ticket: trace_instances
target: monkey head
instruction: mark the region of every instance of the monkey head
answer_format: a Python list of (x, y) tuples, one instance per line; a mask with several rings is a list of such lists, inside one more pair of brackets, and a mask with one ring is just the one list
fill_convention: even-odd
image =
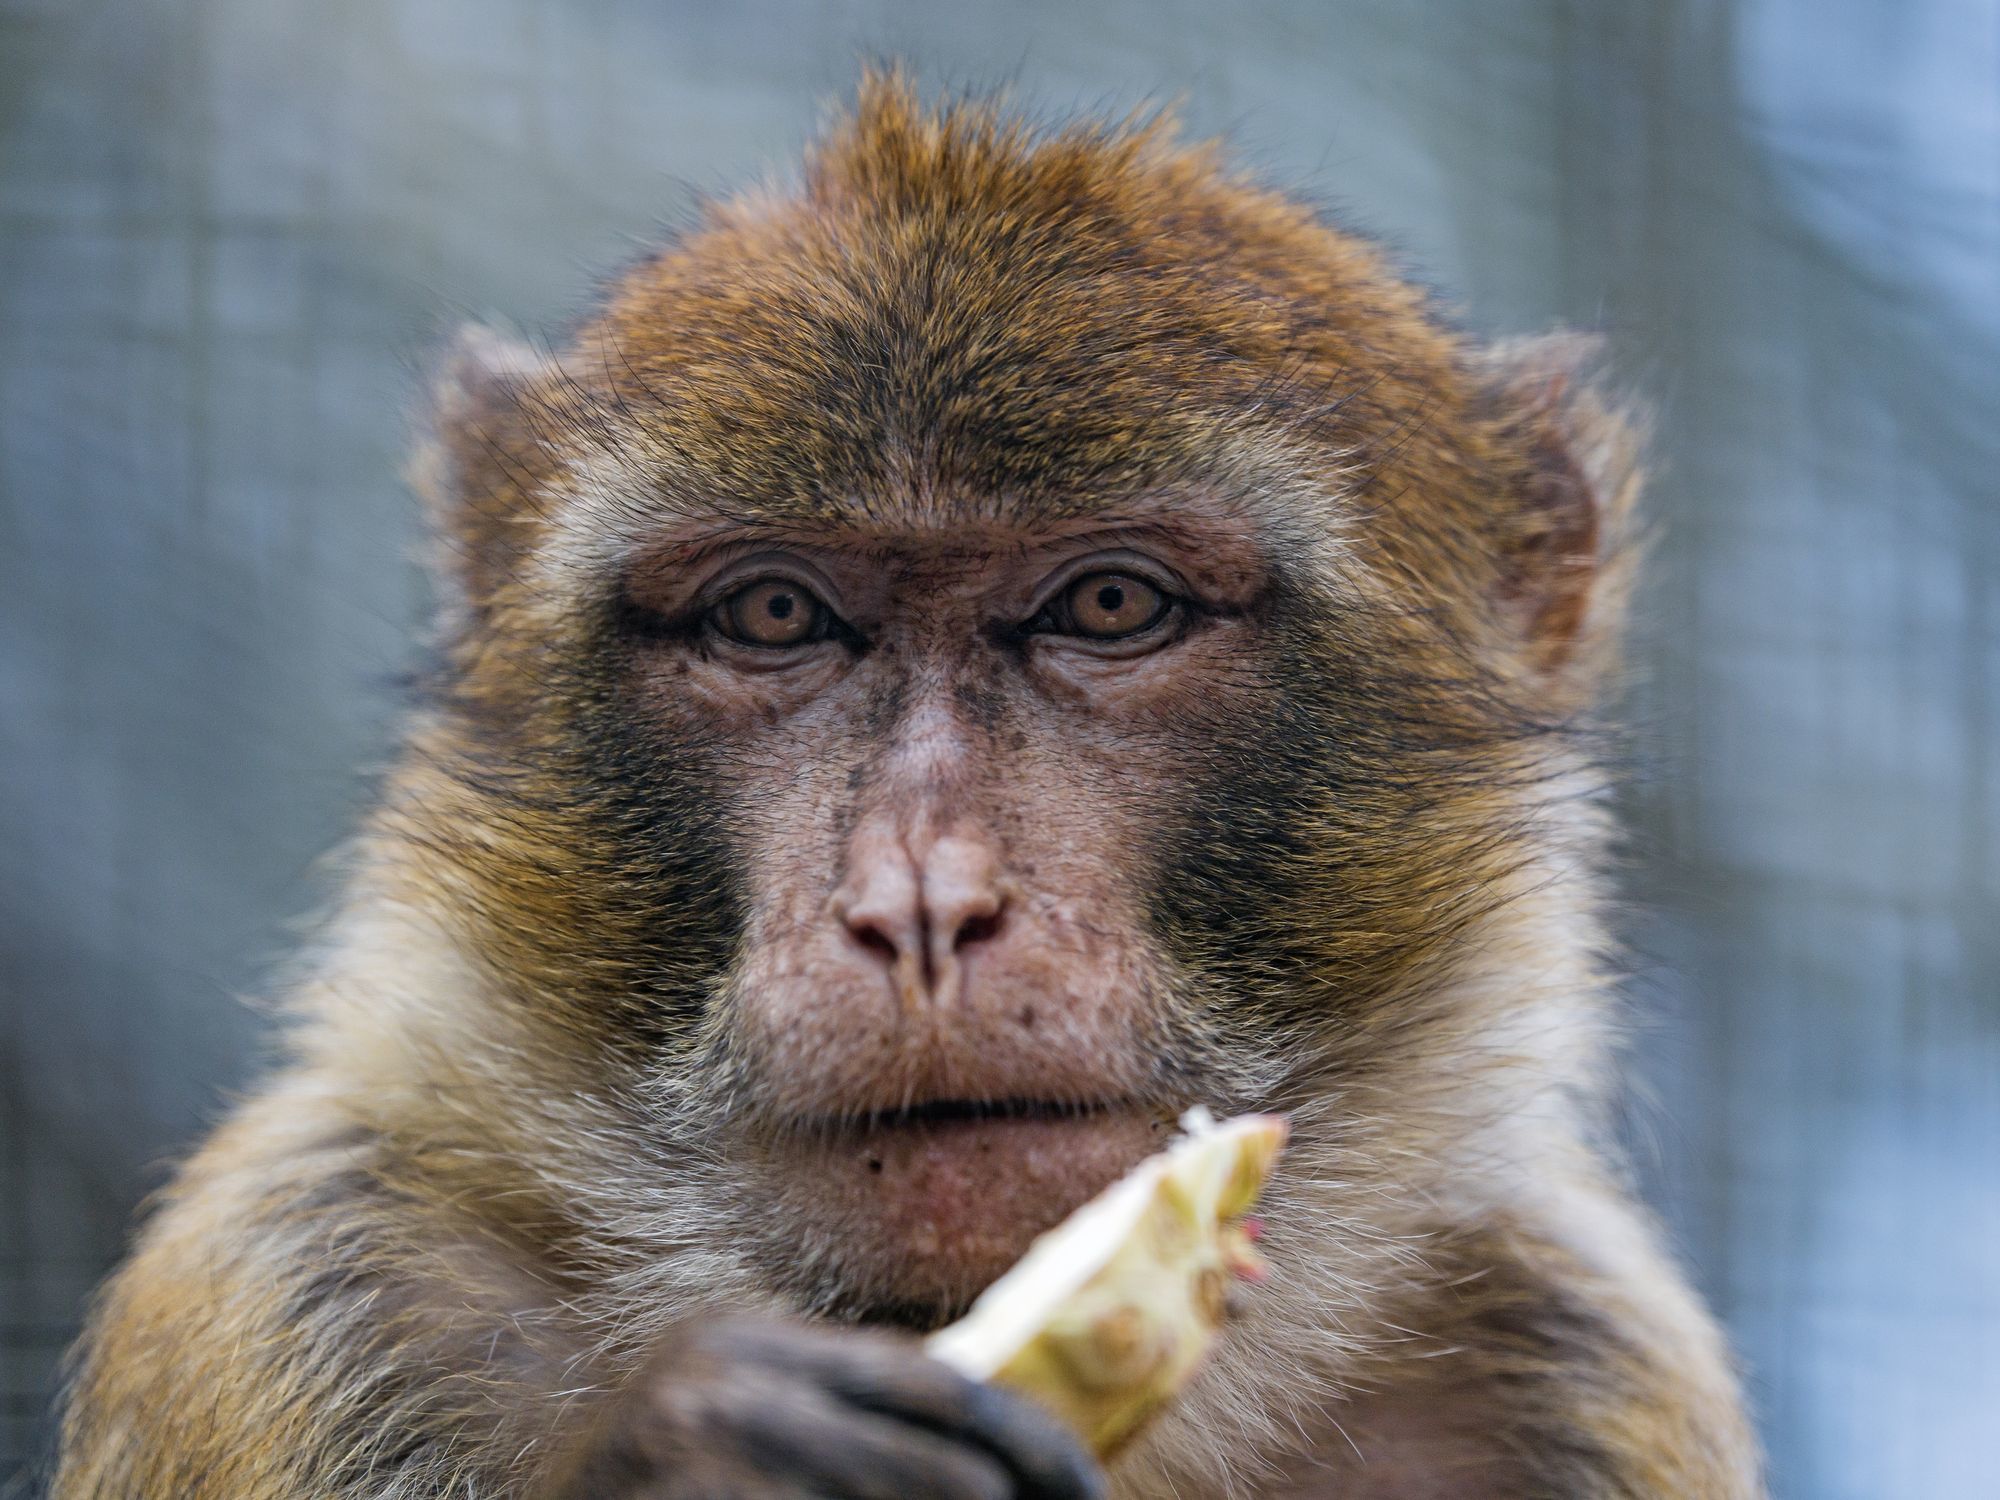
[[(544, 358), (487, 334), (463, 339), (445, 377), (420, 481), (436, 505), (448, 591), (435, 693), (381, 826), (408, 854), (404, 898), (448, 926), (497, 994), (489, 1035), (568, 1085), (570, 1139), (617, 1143), (628, 1176), (726, 1159), (746, 1186), (700, 1232), (742, 1242), (772, 1288), (820, 1310), (925, 1323), (950, 1315), (1059, 1217), (1151, 1149), (1186, 1105), (1291, 1108), (1420, 1076), (1476, 1023), (1453, 977), (1478, 964), (1494, 913), (1546, 884), (1578, 783), (1572, 734), (1604, 666), (1618, 513), (1630, 485), (1625, 445), (1552, 346), (1496, 355), (1452, 332), (1370, 247), (1153, 126), (1034, 135), (973, 104), (925, 109), (897, 80), (873, 80), (796, 185), (712, 206), (687, 234), (621, 275), (563, 348)], [(558, 1204), (593, 1250), (650, 1232)]]

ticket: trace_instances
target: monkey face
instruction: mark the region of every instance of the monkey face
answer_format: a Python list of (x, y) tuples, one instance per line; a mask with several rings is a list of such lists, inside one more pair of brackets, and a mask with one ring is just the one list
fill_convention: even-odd
[(1173, 1112), (1198, 1098), (1181, 976), (1150, 929), (1152, 895), (1174, 836), (1171, 811), (1197, 789), (1184, 753), (1189, 725), (1222, 713), (1248, 719), (1269, 691), (1255, 616), (1268, 582), (1259, 551), (1235, 528), (1186, 504), (1040, 528), (965, 523), (849, 531), (715, 530), (642, 557), (626, 583), (627, 688), (660, 753), (699, 741), (728, 791), (723, 815), (744, 900), (741, 938), (717, 1019), (739, 1120), (778, 1209), (892, 1254), (902, 1300), (952, 1306), (1010, 1263), (1036, 1233), (1152, 1148)]
[(1039, 148), (884, 116), (818, 158), (798, 199), (739, 202), (623, 279), (557, 362), (469, 346), (444, 393), (430, 486), (446, 508), (451, 609), (439, 723), (418, 745), (432, 776), (410, 821), (428, 882), (550, 1055), (616, 1060), (622, 1132), (730, 1162), (770, 1276), (802, 1302), (925, 1322), (962, 1304), (1045, 1228), (1146, 1151), (1185, 1105), (1279, 1107), (1438, 1072), (1464, 1017), (1441, 983), (1485, 912), (1547, 875), (1548, 747), (1582, 681), (1563, 673), (1589, 623), (1597, 491), (1571, 463), (1556, 412), (1561, 376), (1487, 371), (1365, 247), (1187, 153), (1061, 139)]
[[(1187, 1105), (1282, 1107), (1310, 1093), (1370, 1011), (1462, 911), (1481, 867), (1439, 711), (1412, 698), (1410, 653), (1362, 586), (1337, 528), (1301, 542), (1278, 506), (1223, 492), (1215, 475), (1060, 514), (1011, 513), (976, 496), (882, 518), (880, 505), (824, 519), (659, 515), (616, 564), (549, 565), (532, 592), (555, 641), (529, 663), (557, 713), (487, 713), (495, 745), (554, 718), (561, 732), (530, 745), (507, 825), (546, 830), (532, 867), (578, 872), (539, 889), (531, 938), (543, 969), (569, 976), (568, 1002), (625, 1052), (679, 1130), (738, 1169), (741, 1237), (789, 1294), (828, 1309), (928, 1324), (952, 1314), (1056, 1221), (1148, 1152)], [(601, 533), (601, 493), (573, 506), (577, 537)], [(583, 954), (602, 981), (578, 995)], [(482, 904), (518, 910), (520, 889)]]

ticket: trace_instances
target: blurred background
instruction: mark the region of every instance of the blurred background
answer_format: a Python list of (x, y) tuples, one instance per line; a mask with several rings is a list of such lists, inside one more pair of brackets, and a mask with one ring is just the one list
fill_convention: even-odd
[(575, 0), (0, 0), (0, 1472), (25, 1489), (58, 1358), (144, 1194), (259, 1066), (269, 1029), (253, 998), (319, 893), (314, 860), (349, 827), (387, 746), (424, 596), (399, 469), (424, 351), (467, 315), (555, 333), (600, 274), (708, 193), (783, 167), (865, 55), (902, 54), (932, 83), (1002, 84), (1053, 110), (1182, 97), (1189, 124), (1376, 235), (1480, 329), (1600, 328), (1659, 413), (1656, 550), (1631, 710), (1637, 1159), (1646, 1187), (1742, 1350), (1780, 1495), (1801, 1500), (1935, 1500), (2000, 1494), (2000, 405), (2000, 0), (1237, 0), (1015, 0), (978, 6)]

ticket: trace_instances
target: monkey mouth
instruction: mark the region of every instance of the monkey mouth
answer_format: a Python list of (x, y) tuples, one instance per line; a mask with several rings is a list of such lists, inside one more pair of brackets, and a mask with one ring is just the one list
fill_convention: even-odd
[(1128, 1106), (1119, 1100), (1073, 1100), (1008, 1097), (992, 1099), (954, 1098), (931, 1100), (851, 1116), (840, 1122), (848, 1129), (865, 1133), (903, 1129), (921, 1129), (967, 1123), (1019, 1121), (1075, 1121), (1103, 1115)]
[[(945, 1097), (839, 1116), (774, 1151), (765, 1161), (787, 1231), (772, 1246), (781, 1274), (796, 1273), (798, 1226), (811, 1223), (823, 1251), (815, 1266), (845, 1266), (838, 1294), (937, 1309), (959, 1308), (1026, 1251), (1030, 1242), (1158, 1147), (1170, 1128), (1159, 1112), (1120, 1098), (1076, 1099), (1007, 1095), (991, 1098)], [(808, 1295), (824, 1301), (835, 1289), (815, 1284)]]

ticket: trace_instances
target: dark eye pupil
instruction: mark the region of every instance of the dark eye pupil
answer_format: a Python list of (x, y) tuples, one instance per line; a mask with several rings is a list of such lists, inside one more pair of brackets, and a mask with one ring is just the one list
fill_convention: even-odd
[(792, 615), (796, 606), (796, 597), (788, 593), (775, 593), (767, 600), (767, 611), (775, 620), (786, 620)]
[(1115, 613), (1124, 606), (1125, 598), (1124, 590), (1117, 584), (1105, 584), (1099, 588), (1096, 598), (1097, 605), (1107, 613)]

